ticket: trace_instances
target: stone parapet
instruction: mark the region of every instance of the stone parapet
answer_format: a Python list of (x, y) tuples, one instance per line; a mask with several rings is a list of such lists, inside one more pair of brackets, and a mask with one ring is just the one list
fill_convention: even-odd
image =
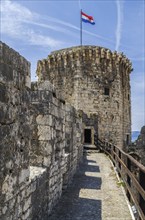
[[(30, 104), (30, 63), (16, 52), (5, 44), (0, 43), (1, 64), (0, 81), (0, 181), (1, 195), (0, 201), (1, 213), (4, 214), (8, 211), (10, 216), (10, 212), (13, 212), (9, 205), (10, 201), (16, 199), (18, 194), (25, 186), (29, 180), (30, 171), (29, 168), (29, 159), (30, 137), (31, 133), (30, 124), (30, 114), (29, 110)], [(2, 217), (2, 219), (10, 219), (8, 218)], [(14, 215), (11, 213), (12, 217)]]
[[(83, 148), (82, 147), (82, 120), (77, 115), (76, 108), (67, 105), (63, 97), (54, 87), (49, 81), (33, 82), (31, 86), (30, 75), (30, 63), (13, 50), (1, 42), (1, 61), (0, 84), (0, 218), (4, 220), (29, 220), (38, 220), (47, 219), (51, 211), (58, 201), (62, 193), (62, 189), (66, 187), (71, 180), (82, 157)], [(72, 131), (70, 145), (66, 140), (69, 136), (68, 131)], [(69, 153), (67, 150), (69, 146)]]
[(119, 64), (119, 67), (125, 70), (129, 73), (132, 71), (132, 65), (129, 59), (122, 53), (117, 53), (116, 51), (112, 52), (112, 51), (106, 48), (94, 46), (83, 46), (81, 47), (74, 47), (66, 49), (55, 51), (50, 54), (47, 58), (48, 59), (39, 60), (37, 66), (37, 73), (39, 80), (43, 80), (48, 79), (48, 75), (57, 70), (61, 72), (62, 71), (66, 71), (68, 67), (69, 68), (78, 68), (78, 69), (84, 66), (84, 63), (90, 63), (97, 66), (104, 71), (112, 71), (114, 70), (114, 66), (118, 66)]
[[(61, 96), (50, 83), (48, 80), (43, 82), (38, 82), (32, 83), (31, 99), (32, 103), (31, 114), (31, 118), (32, 136), (30, 154), (30, 163), (32, 166), (43, 167), (47, 168), (49, 175), (48, 187), (46, 185), (46, 190), (48, 191), (48, 195), (46, 203), (47, 203), (47, 210), (42, 212), (49, 214), (58, 201), (62, 193), (62, 189), (66, 188), (72, 179), (73, 176), (81, 159), (83, 150), (82, 144), (82, 140), (78, 133), (81, 134), (81, 125), (82, 121), (77, 116), (75, 108), (68, 104), (63, 100)], [(41, 215), (37, 213), (40, 211), (37, 207), (35, 215), (40, 217), (36, 217), (41, 220)]]
[(29, 173), (28, 167), (29, 159), (28, 155), (29, 151), (30, 139), (28, 136), (30, 128), (29, 121), (29, 110), (30, 98), (29, 94), (30, 88), (30, 65), (28, 61), (27, 61), (17, 53), (6, 45), (1, 43), (1, 54), (2, 58), (1, 60), (0, 89), (0, 109), (0, 134), (1, 154), (0, 152), (1, 160), (1, 172), (5, 173), (5, 176), (0, 177), (0, 181), (5, 182), (5, 187), (1, 189), (8, 193), (11, 187), (6, 187), (9, 181), (14, 180), (17, 187), (21, 185), (23, 181), (25, 181)]
[(64, 138), (65, 138), (64, 132), (65, 122), (65, 102), (50, 83), (49, 81), (38, 83), (32, 83), (31, 99), (32, 103), (31, 114), (31, 126), (32, 130), (31, 151), (30, 155), (31, 161), (31, 165), (38, 166), (45, 166), (49, 167), (55, 161), (55, 157), (61, 158), (65, 147), (65, 142)]

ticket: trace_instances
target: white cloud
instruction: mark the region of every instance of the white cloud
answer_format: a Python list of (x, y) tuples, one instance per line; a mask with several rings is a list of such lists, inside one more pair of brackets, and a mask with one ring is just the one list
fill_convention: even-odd
[[(59, 20), (55, 18), (49, 17), (45, 17), (47, 20), (61, 25), (68, 27), (74, 30), (80, 31), (80, 28), (70, 23), (60, 20)], [(98, 38), (103, 40), (107, 42), (109, 42), (113, 44), (114, 44), (114, 41), (104, 37), (100, 35), (95, 34), (91, 32), (84, 30), (82, 30), (83, 32), (87, 34)]]
[[(1, 4), (1, 16), (2, 24), (1, 31), (2, 33), (7, 35), (16, 39), (20, 39), (27, 42), (28, 43), (34, 45), (44, 46), (46, 47), (55, 48), (62, 45), (64, 43), (63, 42), (50, 38), (52, 37), (42, 35), (39, 31), (34, 31), (34, 29), (29, 25), (39, 18), (39, 15), (35, 13), (32, 13), (30, 10), (23, 6), (18, 3), (8, 0), (6, 1), (2, 1)], [(51, 25), (49, 28), (52, 29)]]
[(45, 22), (46, 23), (43, 23), (36, 21), (38, 22), (34, 21), (25, 21), (25, 23), (31, 24), (37, 26), (47, 29), (63, 33), (68, 34), (72, 36), (78, 37), (78, 34), (75, 34), (74, 32), (62, 27), (61, 28), (59, 24), (58, 26), (54, 24), (55, 22), (54, 23), (52, 22), (50, 23), (53, 23), (53, 25), (51, 25), (45, 24), (48, 23), (49, 23), (49, 20), (48, 20), (46, 21)]
[(122, 27), (123, 19), (123, 2), (119, 0), (116, 0), (117, 12), (117, 21), (116, 34), (115, 32), (116, 36), (116, 43), (115, 50), (118, 51), (120, 46), (121, 38)]
[[(74, 38), (79, 38), (80, 27), (78, 27), (70, 23), (60, 20), (57, 19), (53, 17), (43, 16), (34, 12), (31, 11), (17, 2), (13, 2), (10, 0), (3, 1), (1, 3), (1, 11), (2, 25), (1, 30), (2, 34), (5, 34), (15, 39), (20, 39), (32, 45), (36, 45), (45, 47), (49, 47), (53, 49), (57, 48), (57, 46), (61, 47), (66, 46), (66, 42), (63, 42), (59, 40), (52, 38), (47, 34), (48, 35), (43, 35), (34, 26), (38, 26), (46, 29), (55, 31), (70, 35), (76, 37)], [(89, 35), (96, 37), (112, 44), (114, 44), (114, 41), (110, 40), (109, 39), (85, 30), (83, 30), (83, 32)], [(74, 31), (75, 29), (77, 32), (76, 34)]]
[(23, 19), (32, 19), (33, 17), (33, 15), (31, 11), (25, 7), (15, 2), (13, 2), (9, 0), (4, 0), (6, 1), (1, 1), (1, 12), (4, 13), (5, 13), (5, 17), (9, 18), (7, 17), (12, 16), (12, 18), (14, 14), (15, 15), (15, 19), (21, 21), (19, 20), (23, 21)]
[(29, 43), (33, 45), (38, 45), (46, 47), (49, 46), (53, 48), (55, 48), (59, 47), (62, 43), (62, 42), (54, 40), (52, 38), (38, 34), (37, 33), (37, 37), (35, 32), (32, 32), (28, 34), (29, 38)]

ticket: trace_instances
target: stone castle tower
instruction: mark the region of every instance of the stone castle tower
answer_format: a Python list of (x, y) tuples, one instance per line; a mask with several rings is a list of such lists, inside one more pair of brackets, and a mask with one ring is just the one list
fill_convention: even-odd
[(132, 66), (129, 60), (122, 54), (116, 52), (112, 52), (108, 49), (95, 46), (79, 46), (52, 52), (48, 57), (49, 58), (38, 61), (37, 69), (38, 81), (49, 80), (62, 95), (66, 101), (72, 104), (75, 108), (81, 112), (85, 113), (83, 118), (84, 124), (84, 142), (87, 143), (94, 144), (94, 136), (96, 135), (99, 139), (108, 141), (120, 147), (124, 147), (130, 143), (131, 137), (131, 112), (130, 89), (130, 74), (132, 70)]

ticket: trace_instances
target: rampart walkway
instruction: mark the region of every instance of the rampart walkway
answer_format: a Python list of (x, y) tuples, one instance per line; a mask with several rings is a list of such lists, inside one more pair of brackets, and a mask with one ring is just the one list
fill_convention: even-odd
[(123, 192), (121, 188), (118, 184), (118, 180), (115, 173), (113, 168), (108, 158), (105, 154), (101, 153), (91, 153), (87, 152), (89, 153), (85, 153), (83, 162), (79, 170), (75, 176), (73, 182), (63, 195), (61, 199), (49, 218), (49, 220), (132, 220), (132, 218), (125, 198)]

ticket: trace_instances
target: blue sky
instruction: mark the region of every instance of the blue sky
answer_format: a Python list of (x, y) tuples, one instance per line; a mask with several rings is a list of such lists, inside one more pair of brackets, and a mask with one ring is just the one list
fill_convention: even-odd
[(63, 1), (59, 0), (16, 0), (1, 0), (0, 4), (1, 16), (1, 40), (16, 50), (28, 60), (31, 62), (31, 67), (32, 81), (36, 80), (36, 73), (35, 75), (37, 60), (48, 57), (47, 56), (51, 51), (72, 46), (76, 46), (80, 44), (80, 8), (89, 15), (93, 16), (95, 20), (95, 26), (83, 23), (83, 45), (93, 45), (105, 47), (110, 49), (113, 51), (123, 52), (132, 62), (133, 68), (134, 70), (131, 75), (132, 113), (132, 130), (139, 130), (145, 123), (145, 117), (144, 113), (145, 107), (145, 64), (145, 29), (144, 25), (145, 21), (145, 5), (144, 0), (104, 0), (100, 1), (96, 0), (67, 0)]

